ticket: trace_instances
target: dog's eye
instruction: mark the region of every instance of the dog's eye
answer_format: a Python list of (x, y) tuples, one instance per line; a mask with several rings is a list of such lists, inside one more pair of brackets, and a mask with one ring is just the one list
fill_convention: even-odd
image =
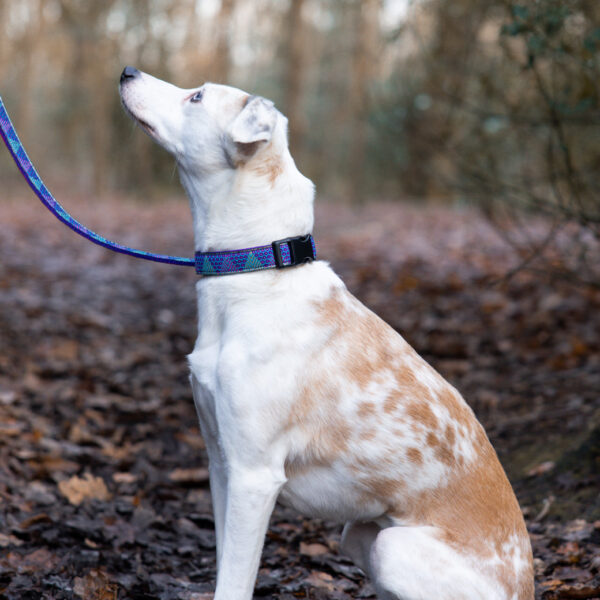
[(199, 102), (201, 101), (203, 96), (203, 92), (202, 91), (198, 91), (195, 95), (190, 98), (190, 102)]

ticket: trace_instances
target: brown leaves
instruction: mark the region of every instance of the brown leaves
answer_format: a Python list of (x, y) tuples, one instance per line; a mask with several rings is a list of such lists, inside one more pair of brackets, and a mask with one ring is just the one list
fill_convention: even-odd
[(316, 543), (309, 544), (302, 542), (300, 544), (300, 554), (307, 556), (313, 557), (317, 556), (321, 556), (330, 552), (329, 547), (322, 544)]
[(545, 600), (557, 600), (563, 598), (596, 598), (600, 592), (600, 564), (594, 564), (593, 557), (600, 556), (600, 546), (594, 542), (597, 530), (594, 525), (580, 519), (563, 524), (531, 525), (532, 529), (540, 531), (532, 534), (532, 538), (536, 567), (536, 578), (539, 582), (541, 597)]
[(118, 593), (118, 586), (111, 582), (107, 574), (102, 569), (93, 569), (83, 577), (75, 577), (73, 584), (73, 592), (84, 600), (116, 600)]
[(7, 558), (7, 562), (9, 566), (14, 568), (19, 574), (38, 574), (51, 572), (55, 568), (59, 561), (58, 557), (53, 554), (43, 547), (28, 554), (23, 555), (16, 552), (10, 552)]
[(182, 484), (200, 484), (208, 482), (209, 476), (208, 469), (204, 468), (196, 468), (192, 469), (176, 468), (169, 474), (169, 478), (172, 482)]
[[(197, 600), (212, 593), (215, 576), (215, 547), (206, 457), (189, 388), (185, 356), (194, 344), (196, 311), (193, 270), (154, 265), (112, 254), (84, 242), (57, 224), (40, 235), (38, 206), (27, 219), (23, 208), (3, 208), (0, 281), (7, 282), (0, 295), (0, 586), (8, 597), (43, 596), (112, 599), (114, 594), (134, 600)], [(600, 300), (597, 294), (580, 295), (567, 288), (521, 276), (506, 285), (489, 285), (512, 261), (478, 217), (441, 208), (423, 210), (395, 205), (374, 205), (359, 211), (321, 206), (317, 220), (320, 255), (332, 262), (354, 293), (391, 323), (464, 394), (488, 429), (529, 516), (536, 561), (537, 599), (592, 597), (600, 576), (600, 520), (594, 438), (566, 467), (560, 460), (566, 450), (579, 445), (600, 413), (598, 369)], [(375, 598), (374, 591), (356, 567), (337, 553), (338, 526), (302, 518), (277, 506), (263, 554), (256, 596), (271, 598)], [(100, 213), (96, 204), (77, 203), (80, 217), (115, 239), (138, 234), (174, 250), (190, 226), (185, 204), (147, 207), (106, 200)]]
[(93, 476), (87, 472), (82, 479), (74, 475), (68, 480), (60, 481), (58, 485), (59, 491), (68, 499), (71, 504), (78, 505), (86, 500), (95, 499), (104, 501), (108, 501), (111, 496), (102, 478)]
[(305, 582), (315, 587), (319, 588), (323, 588), (330, 592), (334, 590), (334, 580), (332, 576), (325, 572), (313, 571), (306, 577)]

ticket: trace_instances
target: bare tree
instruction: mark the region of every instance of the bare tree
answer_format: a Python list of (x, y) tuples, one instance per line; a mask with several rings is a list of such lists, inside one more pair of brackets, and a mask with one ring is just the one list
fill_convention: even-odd
[(285, 107), (287, 116), (289, 120), (289, 131), (290, 143), (293, 155), (299, 150), (305, 127), (305, 120), (302, 108), (302, 93), (306, 63), (305, 56), (307, 45), (306, 30), (302, 14), (304, 0), (291, 0), (287, 16), (287, 60), (285, 76)]
[(381, 0), (362, 0), (358, 5), (356, 11), (356, 32), (350, 93), (349, 102), (353, 125), (352, 143), (349, 161), (352, 184), (350, 192), (354, 202), (363, 200), (365, 177), (365, 166), (368, 132), (369, 90), (376, 73), (379, 42), (379, 20), (381, 5)]
[(211, 80), (224, 83), (229, 81), (231, 66), (231, 40), (232, 18), (235, 11), (236, 4), (236, 0), (221, 0), (221, 6), (216, 20), (215, 27), (216, 39), (214, 56), (211, 67), (210, 76)]

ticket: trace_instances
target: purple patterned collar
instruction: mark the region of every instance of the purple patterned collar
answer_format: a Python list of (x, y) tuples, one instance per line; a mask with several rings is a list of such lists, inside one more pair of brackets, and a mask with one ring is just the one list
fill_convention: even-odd
[(268, 245), (245, 249), (210, 252), (195, 252), (195, 268), (197, 273), (203, 275), (224, 275), (276, 268), (285, 268), (311, 262), (316, 259), (316, 246), (312, 235), (308, 234), (303, 236), (293, 237), (275, 241)]

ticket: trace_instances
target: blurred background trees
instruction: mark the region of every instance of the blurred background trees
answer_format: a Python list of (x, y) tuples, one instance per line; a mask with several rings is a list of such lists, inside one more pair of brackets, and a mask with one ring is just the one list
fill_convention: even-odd
[[(206, 80), (228, 83), (271, 98), (289, 118), (291, 146), (300, 169), (316, 181), (320, 195), (358, 203), (373, 199), (431, 199), (455, 203), (476, 203), (498, 222), (508, 241), (522, 252), (525, 263), (543, 257), (554, 273), (598, 286), (600, 279), (590, 255), (597, 251), (600, 238), (600, 5), (597, 0), (340, 0), (162, 0), (3, 0), (0, 4), (0, 91), (32, 156), (54, 190), (69, 188), (96, 195), (119, 191), (146, 197), (175, 191), (174, 160), (134, 130), (118, 103), (117, 84), (121, 68), (128, 63), (183, 87), (193, 87)], [(2, 153), (0, 171), (5, 191), (18, 176)], [(527, 224), (519, 229), (504, 227), (517, 219)]]

